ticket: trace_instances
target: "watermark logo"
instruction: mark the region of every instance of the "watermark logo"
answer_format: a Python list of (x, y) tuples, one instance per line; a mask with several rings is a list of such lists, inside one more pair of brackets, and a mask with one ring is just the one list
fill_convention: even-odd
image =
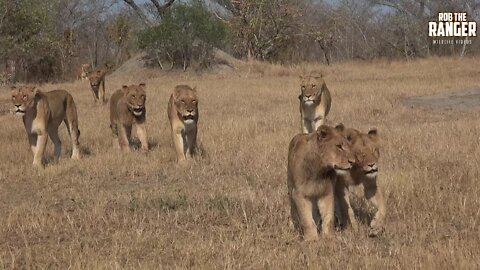
[(450, 12), (442, 12), (438, 14), (438, 21), (429, 22), (429, 30), (428, 35), (433, 38), (433, 44), (471, 44), (472, 40), (468, 38), (477, 36), (477, 22), (468, 20), (467, 13), (463, 12), (454, 13)]

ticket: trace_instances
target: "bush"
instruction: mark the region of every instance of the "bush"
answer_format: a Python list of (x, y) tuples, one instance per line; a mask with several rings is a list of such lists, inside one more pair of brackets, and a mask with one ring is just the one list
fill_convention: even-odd
[(162, 62), (166, 60), (171, 63), (171, 68), (177, 67), (181, 67), (185, 70), (193, 61), (198, 62), (201, 66), (206, 67), (210, 65), (213, 58), (212, 53), (215, 47), (221, 48), (225, 46), (228, 38), (228, 28), (226, 24), (215, 17), (199, 2), (194, 1), (192, 4), (180, 4), (173, 7), (166, 12), (157, 25), (149, 27), (141, 31), (138, 35), (138, 44), (141, 49), (145, 49), (155, 57), (160, 67), (164, 68)]

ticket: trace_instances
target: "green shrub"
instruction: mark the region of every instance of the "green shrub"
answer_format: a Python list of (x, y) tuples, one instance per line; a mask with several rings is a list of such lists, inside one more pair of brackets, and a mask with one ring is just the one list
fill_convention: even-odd
[(228, 28), (226, 24), (217, 18), (205, 8), (201, 2), (194, 1), (192, 4), (178, 4), (167, 11), (161, 19), (158, 24), (145, 29), (138, 34), (138, 44), (141, 49), (144, 49), (153, 54), (161, 68), (163, 68), (162, 62), (167, 61), (171, 63), (171, 67), (183, 67), (184, 70), (194, 61), (203, 66), (208, 66), (212, 59), (212, 52), (214, 47), (221, 48), (226, 45), (228, 37)]

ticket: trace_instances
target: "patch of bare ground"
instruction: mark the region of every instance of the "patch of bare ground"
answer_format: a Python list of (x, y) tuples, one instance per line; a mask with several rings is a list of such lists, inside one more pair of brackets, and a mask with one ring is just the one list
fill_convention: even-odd
[(449, 92), (428, 96), (422, 96), (406, 97), (401, 100), (401, 103), (406, 106), (414, 108), (414, 107), (435, 110), (452, 110), (461, 111), (476, 110), (480, 109), (480, 88), (472, 88), (459, 91)]
[[(163, 73), (153, 70), (133, 70), (106, 77), (107, 95), (124, 85), (145, 81), (147, 85), (147, 131), (152, 150), (147, 156), (136, 151), (123, 155), (112, 148), (107, 105), (94, 104), (87, 81), (41, 86), (44, 91), (62, 87), (72, 93), (78, 108), (83, 159), (75, 162), (67, 158), (71, 149), (65, 127), (60, 128), (64, 149), (61, 160), (41, 171), (31, 168), (32, 159), (21, 119), (9, 114), (0, 117), (0, 269), (21, 268), (103, 269), (108, 268), (150, 269), (164, 268), (227, 269), (393, 269), (478, 269), (480, 265), (480, 193), (478, 161), (480, 157), (480, 112), (413, 109), (399, 104), (402, 97), (427, 96), (455, 89), (479, 88), (478, 58), (465, 59), (435, 58), (409, 62), (346, 63), (328, 67), (313, 65), (286, 67), (252, 62), (225, 73)], [(333, 101), (328, 123), (342, 123), (364, 131), (376, 126), (382, 138), (379, 184), (384, 186), (388, 209), (386, 233), (376, 238), (367, 238), (367, 225), (363, 219), (358, 234), (349, 230), (336, 232), (333, 237), (310, 243), (302, 243), (290, 223), (286, 181), (287, 143), (301, 128), (297, 97), (299, 92), (298, 71), (303, 70), (324, 70)], [(177, 167), (169, 130), (166, 109), (169, 96), (175, 84), (189, 84), (198, 88), (200, 113), (199, 140), (204, 156), (186, 167)], [(368, 213), (371, 205), (356, 199), (355, 211)], [(9, 101), (9, 91), (1, 91), (0, 100)], [(53, 156), (52, 146), (49, 142), (47, 156)]]

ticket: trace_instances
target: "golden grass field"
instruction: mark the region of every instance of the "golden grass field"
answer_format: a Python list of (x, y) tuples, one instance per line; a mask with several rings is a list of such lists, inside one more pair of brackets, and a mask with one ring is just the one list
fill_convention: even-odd
[[(106, 83), (108, 97), (123, 84), (136, 84), (143, 81), (147, 83), (147, 129), (152, 151), (146, 156), (136, 151), (124, 155), (112, 148), (107, 105), (94, 104), (87, 81), (41, 86), (44, 90), (63, 88), (72, 93), (78, 107), (83, 157), (79, 162), (70, 160), (71, 145), (64, 126), (60, 128), (64, 150), (59, 164), (50, 164), (43, 170), (35, 170), (31, 164), (33, 157), (29, 149), (21, 118), (7, 113), (10, 108), (10, 90), (0, 90), (0, 269), (20, 268), (71, 269), (185, 269), (452, 269), (480, 269), (480, 208), (479, 159), (480, 111), (436, 111), (407, 108), (399, 103), (401, 97), (433, 94), (480, 86), (479, 59), (435, 58), (410, 62), (345, 63), (328, 67), (308, 65), (306, 69), (324, 70), (333, 101), (328, 123), (332, 124), (340, 122), (365, 132), (371, 127), (377, 127), (382, 138), (379, 183), (384, 189), (388, 210), (385, 233), (377, 238), (367, 238), (367, 223), (361, 223), (360, 232), (337, 231), (331, 239), (322, 238), (317, 242), (302, 242), (290, 222), (286, 182), (287, 143), (301, 130), (297, 96), (299, 92), (298, 68), (248, 63), (236, 72), (198, 74), (194, 73), (162, 73), (150, 70), (137, 70), (123, 76), (108, 76)], [(176, 83), (197, 86), (200, 100), (199, 142), (203, 151), (200, 159), (185, 167), (177, 167), (166, 111), (169, 95)], [(365, 211), (371, 207), (357, 199), (356, 210)], [(53, 146), (49, 141), (47, 157), (53, 157)]]

